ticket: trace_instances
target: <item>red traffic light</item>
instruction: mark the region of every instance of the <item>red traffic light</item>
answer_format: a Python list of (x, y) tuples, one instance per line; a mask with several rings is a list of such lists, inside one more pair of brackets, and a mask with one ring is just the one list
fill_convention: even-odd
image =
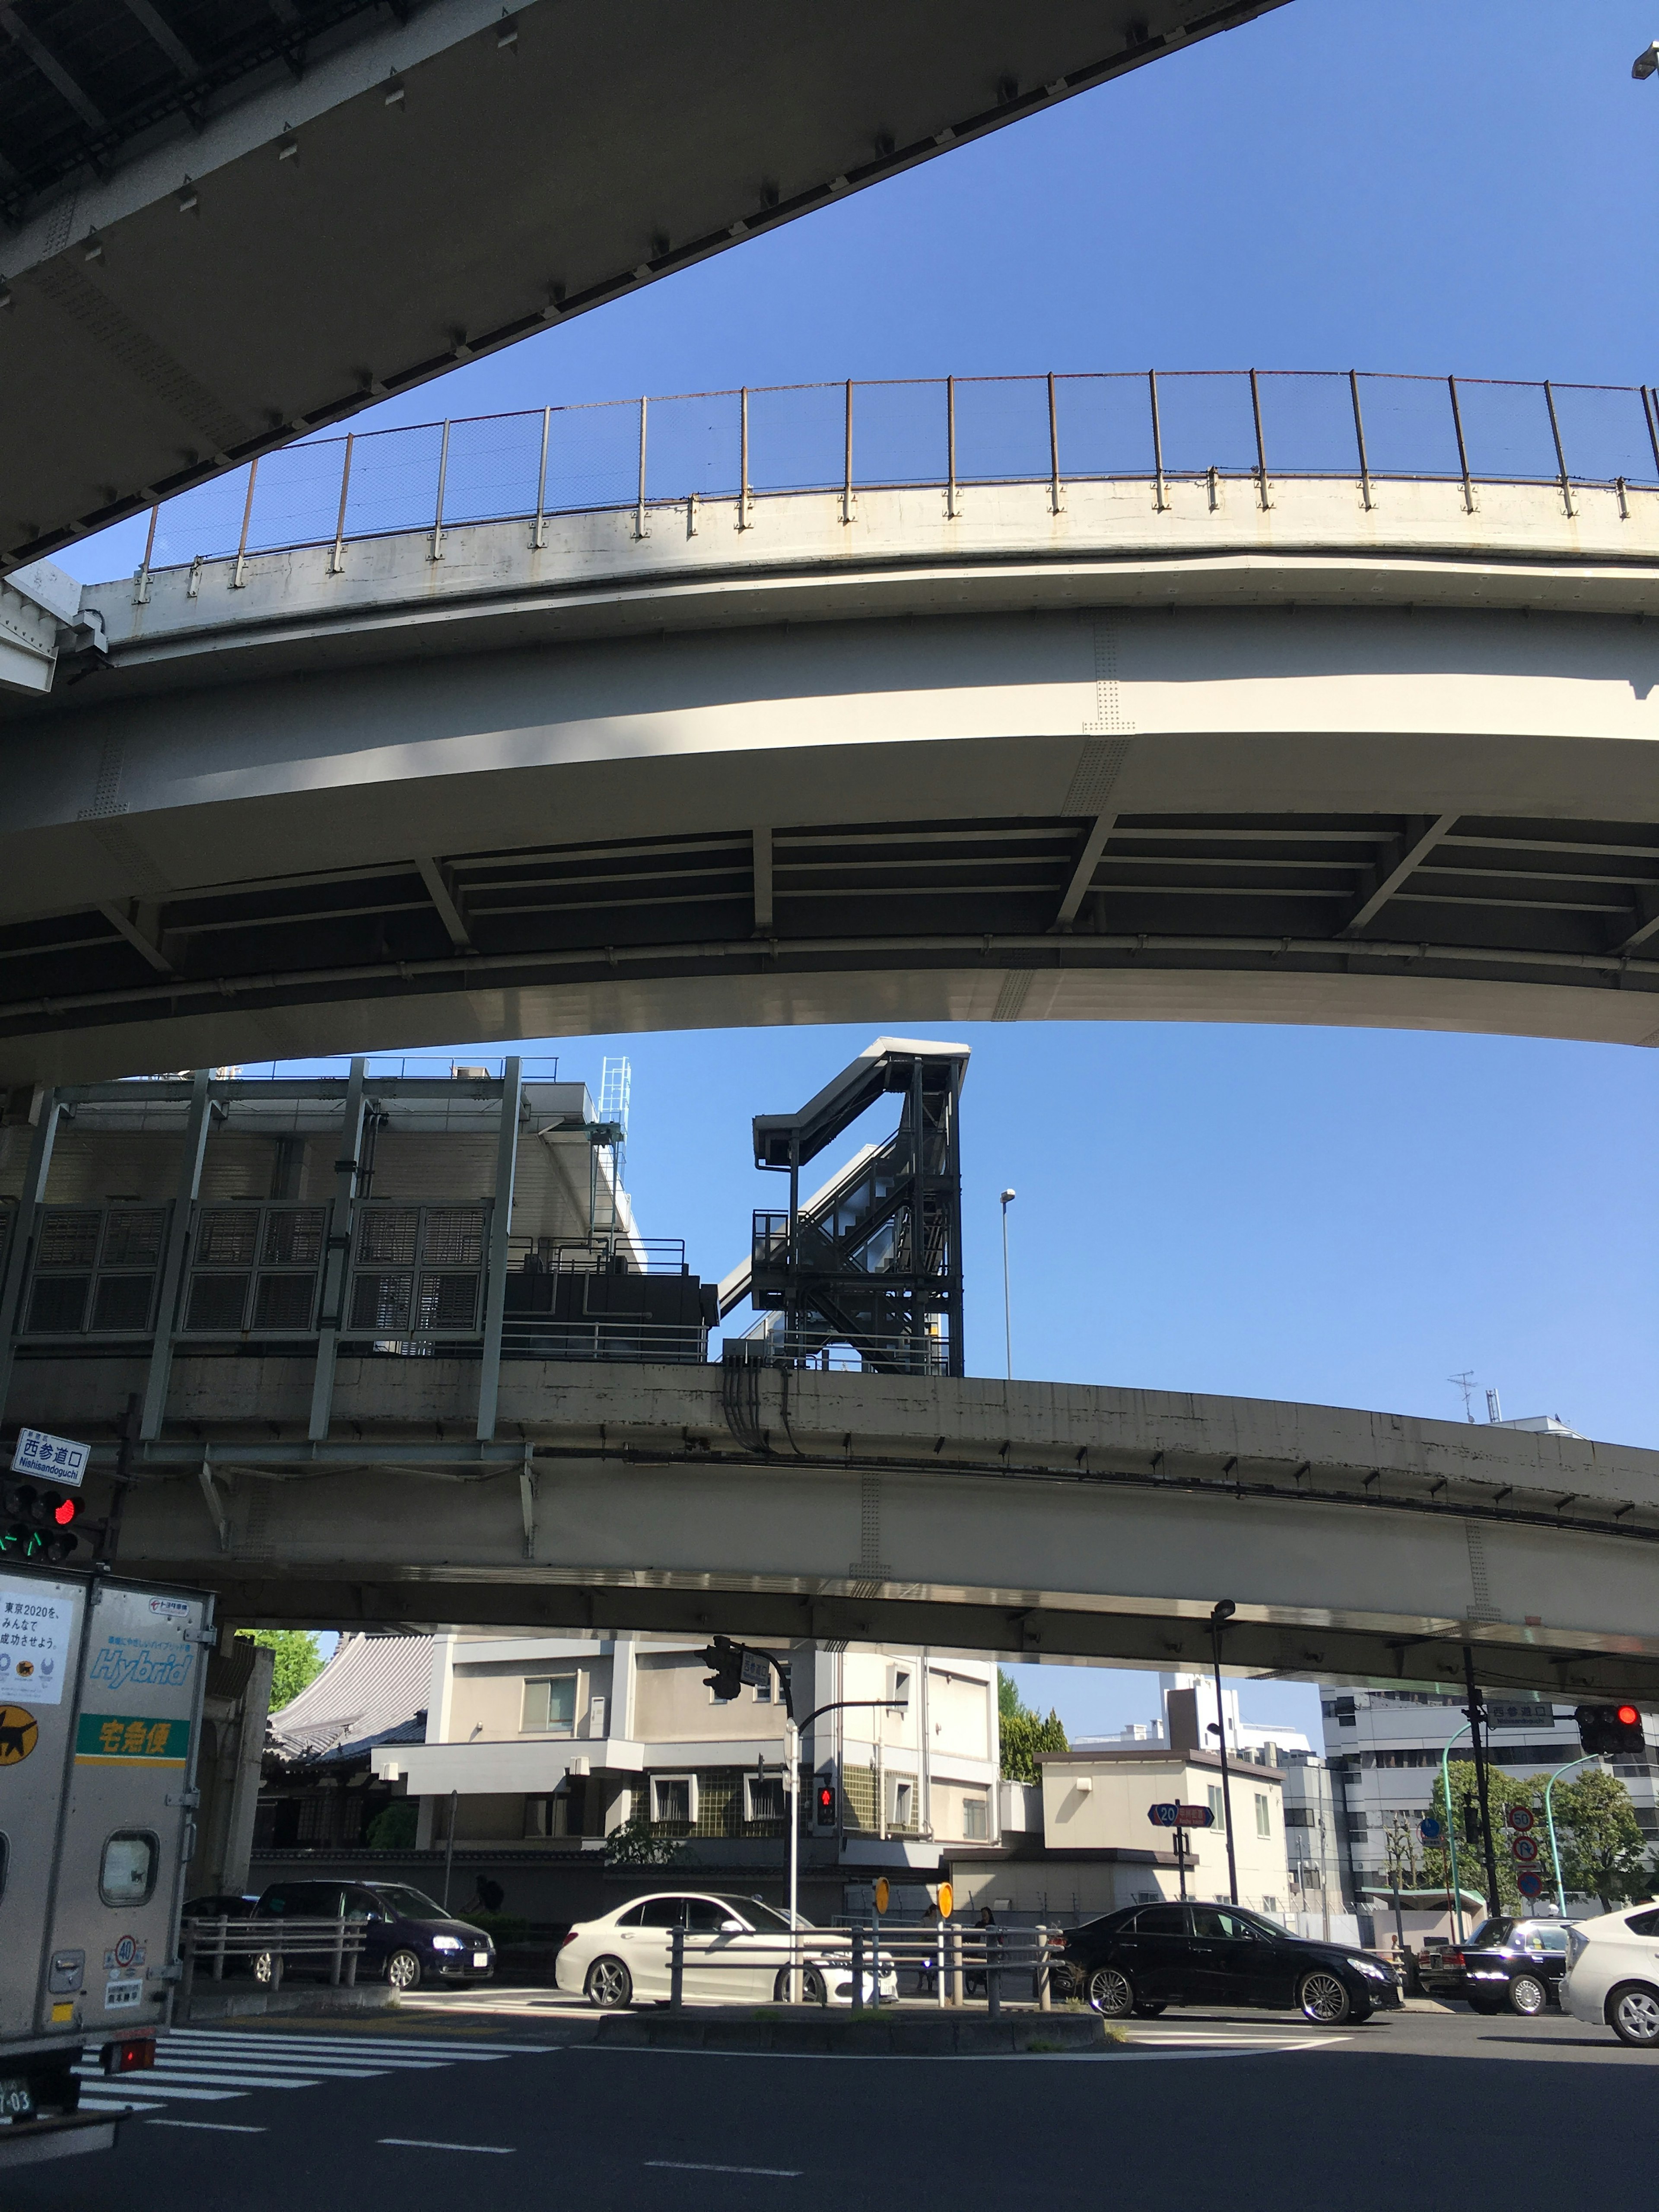
[(1623, 1704), (1617, 1708), (1617, 1717), (1620, 1724), (1626, 1727), (1632, 1727), (1639, 1723), (1640, 1716), (1638, 1709), (1628, 1704)]
[(80, 1510), (79, 1501), (70, 1497), (64, 1497), (58, 1499), (52, 1510), (52, 1517), (58, 1526), (64, 1528), (70, 1526), (77, 1517)]

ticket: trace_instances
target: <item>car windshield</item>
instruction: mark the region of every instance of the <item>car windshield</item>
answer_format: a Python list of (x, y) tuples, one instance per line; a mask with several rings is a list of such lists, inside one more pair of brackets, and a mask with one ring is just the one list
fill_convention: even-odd
[(1502, 1948), (1509, 1942), (1516, 1924), (1513, 1919), (1501, 1917), (1488, 1919), (1477, 1931), (1468, 1948)]
[(425, 1894), (411, 1887), (398, 1885), (376, 1886), (372, 1893), (379, 1904), (390, 1912), (411, 1919), (430, 1921), (446, 1920), (453, 1917)]
[[(789, 1931), (790, 1923), (787, 1915), (756, 1899), (723, 1898), (717, 1901), (731, 1916), (743, 1919), (752, 1928), (763, 1932)], [(804, 1927), (809, 1924), (803, 1921), (799, 1924)]]
[(1280, 1924), (1265, 1920), (1252, 1913), (1235, 1907), (1229, 1909), (1233, 1918), (1245, 1924), (1254, 1935), (1269, 1939), (1281, 1938), (1287, 1933)]

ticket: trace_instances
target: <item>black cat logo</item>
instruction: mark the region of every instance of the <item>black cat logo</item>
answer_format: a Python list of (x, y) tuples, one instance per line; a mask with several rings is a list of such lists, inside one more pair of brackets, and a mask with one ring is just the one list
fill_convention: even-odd
[(0, 1705), (0, 1767), (17, 1763), (28, 1757), (36, 1745), (38, 1724), (33, 1714), (21, 1708)]

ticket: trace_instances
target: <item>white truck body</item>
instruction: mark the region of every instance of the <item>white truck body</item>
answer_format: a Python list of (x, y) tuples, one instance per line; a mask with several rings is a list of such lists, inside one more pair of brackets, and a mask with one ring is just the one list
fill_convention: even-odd
[(116, 2121), (77, 2112), (77, 2063), (87, 2052), (155, 2035), (170, 2022), (185, 1872), (193, 1847), (197, 1760), (214, 1600), (206, 1593), (124, 1581), (112, 1575), (0, 1565), (0, 2167), (113, 2145)]

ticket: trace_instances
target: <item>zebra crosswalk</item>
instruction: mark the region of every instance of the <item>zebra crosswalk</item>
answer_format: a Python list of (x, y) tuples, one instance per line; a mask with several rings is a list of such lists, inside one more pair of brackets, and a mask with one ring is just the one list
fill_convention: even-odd
[(206, 2128), (216, 2124), (198, 2109), (218, 2106), (257, 2092), (308, 2089), (335, 2081), (362, 2081), (501, 2060), (560, 2047), (514, 2041), (488, 2049), (459, 2039), (294, 2031), (259, 2032), (204, 2027), (183, 2027), (161, 2038), (154, 2069), (106, 2078), (94, 2062), (80, 2065), (82, 2111), (168, 2117)]

